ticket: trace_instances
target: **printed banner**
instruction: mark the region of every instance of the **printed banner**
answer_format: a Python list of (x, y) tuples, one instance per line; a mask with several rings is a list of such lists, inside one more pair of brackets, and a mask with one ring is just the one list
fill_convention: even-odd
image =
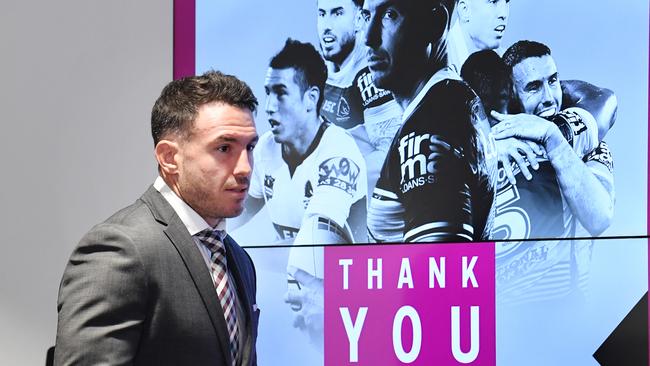
[[(645, 337), (645, 345), (618, 346), (630, 323), (648, 289), (647, 204), (648, 200), (648, 1), (516, 1), (445, 0), (426, 2), (415, 0), (214, 1), (196, 0), (192, 12), (195, 31), (190, 60), (197, 75), (213, 68), (239, 77), (250, 85), (260, 101), (256, 119), (260, 140), (253, 152), (255, 162), (245, 213), (227, 224), (230, 232), (251, 253), (258, 273), (258, 302), (262, 310), (258, 343), (260, 365), (398, 365), (403, 364), (608, 365), (622, 353), (647, 355), (647, 323), (635, 333)], [(628, 364), (648, 364), (636, 358)]]

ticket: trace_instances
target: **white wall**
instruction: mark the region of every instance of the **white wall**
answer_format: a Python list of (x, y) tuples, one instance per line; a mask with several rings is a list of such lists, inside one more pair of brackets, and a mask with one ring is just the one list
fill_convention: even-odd
[(154, 179), (156, 173), (149, 130), (149, 114), (154, 101), (162, 88), (172, 77), (172, 1), (142, 0), (135, 1), (117, 0), (106, 1), (84, 0), (43, 1), (4, 1), (0, 16), (0, 236), (0, 365), (44, 365), (46, 349), (54, 343), (56, 326), (56, 300), (59, 282), (70, 252), (83, 233), (121, 207), (133, 202)]

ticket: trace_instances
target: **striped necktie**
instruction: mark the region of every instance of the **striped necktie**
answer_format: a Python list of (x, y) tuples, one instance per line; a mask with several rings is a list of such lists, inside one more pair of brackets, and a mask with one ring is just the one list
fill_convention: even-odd
[(201, 241), (201, 243), (211, 251), (211, 274), (224, 315), (228, 329), (229, 334), (230, 348), (233, 361), (231, 365), (235, 366), (239, 349), (239, 333), (235, 302), (235, 295), (231, 286), (227, 268), (226, 250), (222, 240), (223, 231), (217, 230), (206, 229), (194, 235)]

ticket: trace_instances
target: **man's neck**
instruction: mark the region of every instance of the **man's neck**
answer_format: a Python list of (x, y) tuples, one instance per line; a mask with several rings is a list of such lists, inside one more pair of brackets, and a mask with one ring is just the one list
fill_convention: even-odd
[(290, 155), (294, 155), (303, 156), (307, 151), (311, 145), (315, 138), (318, 132), (320, 125), (320, 121), (317, 115), (314, 115), (308, 123), (306, 124), (304, 129), (290, 141), (288, 141), (282, 144), (283, 153), (284, 152)]
[(421, 74), (419, 78), (410, 84), (410, 87), (405, 87), (404, 89), (400, 90), (393, 91), (394, 98), (401, 107), (404, 111), (408, 106), (422, 90), (428, 81), (438, 70), (434, 70), (431, 68)]
[(185, 199), (181, 189), (180, 188), (176, 179), (167, 175), (160, 171), (160, 176), (174, 194), (184, 202), (206, 222), (210, 227), (214, 228), (224, 219), (220, 218), (213, 218), (207, 217), (196, 209), (192, 204)]

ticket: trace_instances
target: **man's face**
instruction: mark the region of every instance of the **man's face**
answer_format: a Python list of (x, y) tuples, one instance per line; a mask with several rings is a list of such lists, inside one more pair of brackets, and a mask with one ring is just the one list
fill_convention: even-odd
[[(399, 85), (400, 78), (409, 68), (414, 60), (421, 56), (426, 54), (426, 43), (422, 41), (422, 37), (411, 12), (414, 5), (408, 6), (407, 1), (383, 0), (365, 0), (361, 14), (366, 26), (365, 30), (366, 44), (370, 48), (368, 58), (369, 67), (373, 75), (374, 81), (377, 86), (384, 89), (393, 90)], [(422, 1), (420, 0), (408, 0), (412, 1)]]
[(560, 111), (561, 107), (562, 92), (556, 65), (553, 59), (549, 54), (541, 57), (530, 57), (517, 64), (513, 68), (514, 93), (520, 104), (523, 112), (529, 114), (534, 114), (541, 117), (548, 117), (554, 115)]
[(318, 0), (318, 14), (317, 27), (321, 51), (324, 58), (340, 65), (349, 56), (355, 45), (355, 21), (359, 9), (356, 6), (352, 0)]
[(211, 225), (218, 219), (237, 216), (243, 211), (243, 202), (246, 197), (253, 165), (252, 151), (257, 141), (257, 135), (251, 110), (216, 102), (202, 106), (187, 138), (179, 138), (176, 160), (178, 166), (177, 185), (179, 196)]
[(277, 143), (285, 143), (293, 141), (300, 135), (303, 128), (308, 122), (309, 118), (305, 104), (305, 94), (295, 80), (295, 69), (292, 68), (280, 69), (269, 68), (265, 80), (265, 89), (267, 96), (265, 108), (268, 115), (269, 121), (274, 138)]
[(466, 6), (467, 12), (467, 23), (462, 24), (475, 46), (477, 50), (490, 49), (495, 49), (499, 47), (506, 28), (509, 14), (509, 0), (463, 0)]

